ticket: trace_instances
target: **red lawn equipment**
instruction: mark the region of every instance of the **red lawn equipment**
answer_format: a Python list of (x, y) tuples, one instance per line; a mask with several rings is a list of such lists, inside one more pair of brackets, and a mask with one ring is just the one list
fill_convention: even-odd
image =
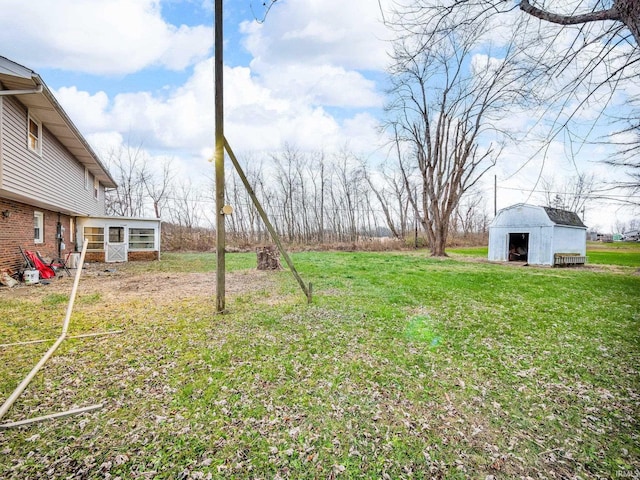
[(47, 279), (52, 278), (56, 276), (55, 270), (51, 267), (45, 264), (39, 257), (36, 252), (33, 252), (26, 250), (23, 251), (20, 247), (20, 250), (23, 255), (28, 266), (36, 269), (39, 271), (39, 275), (41, 279)]

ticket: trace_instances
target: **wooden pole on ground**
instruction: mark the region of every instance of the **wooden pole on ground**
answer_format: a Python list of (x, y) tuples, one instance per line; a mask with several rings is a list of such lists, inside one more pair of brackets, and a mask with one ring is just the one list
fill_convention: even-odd
[[(49, 359), (67, 336), (69, 326), (84, 261), (89, 240), (85, 239), (82, 250), (66, 312), (61, 335), (13, 392), (0, 408), (0, 421), (5, 415), (39, 371)], [(102, 404), (91, 406), (60, 413), (45, 416), (7, 424), (0, 424), (0, 429), (23, 425), (51, 418), (66, 416), (102, 408)]]
[(215, 171), (216, 197), (216, 235), (217, 239), (216, 248), (216, 312), (222, 314), (225, 310), (225, 217), (222, 211), (224, 204), (224, 123), (223, 96), (223, 0), (215, 0), (215, 53)]
[(308, 303), (312, 303), (312, 287), (311, 282), (307, 287), (297, 271), (291, 259), (283, 246), (277, 233), (268, 218), (252, 188), (246, 176), (230, 146), (225, 138), (224, 145), (226, 150), (235, 168), (261, 217), (278, 248), (281, 254), (284, 258), (291, 271), (307, 298)]

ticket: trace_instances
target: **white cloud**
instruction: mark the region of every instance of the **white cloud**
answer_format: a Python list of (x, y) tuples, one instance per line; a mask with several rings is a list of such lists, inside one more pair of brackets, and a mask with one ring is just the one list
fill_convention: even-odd
[(387, 34), (381, 20), (381, 15), (377, 4), (368, 0), (302, 0), (294, 2), (285, 2), (276, 4), (263, 24), (245, 22), (240, 29), (246, 36), (244, 44), (253, 57), (252, 67), (258, 72), (290, 64), (319, 65), (339, 65), (348, 69), (360, 69), (377, 70), (386, 67), (387, 60), (385, 45), (381, 40)]
[[(148, 90), (142, 84), (140, 89), (113, 93), (83, 91), (73, 86), (58, 88), (55, 94), (71, 118), (88, 137), (117, 143), (114, 132), (155, 151), (167, 150), (188, 158), (200, 158), (213, 143), (214, 111), (212, 60), (203, 58), (211, 52), (212, 28), (201, 26), (172, 25), (163, 19), (161, 0), (59, 0), (54, 6), (43, 0), (0, 0), (0, 6), (13, 14), (0, 19), (0, 39), (6, 47), (3, 54), (38, 71), (44, 68), (100, 75), (125, 75), (152, 67), (176, 71), (194, 64), (193, 73), (183, 85), (158, 91)], [(386, 62), (385, 44), (379, 41), (384, 34), (378, 8), (367, 0), (344, 2), (337, 0), (305, 0), (290, 3), (276, 3), (265, 24), (247, 23), (243, 27), (253, 60), (251, 66), (225, 67), (225, 122), (227, 137), (235, 143), (234, 148), (250, 150), (278, 150), (286, 141), (304, 149), (330, 149), (359, 134), (367, 140), (352, 142), (367, 147), (376, 135), (374, 118), (360, 113), (361, 109), (380, 108), (384, 100), (375, 82), (356, 69), (381, 69)]]
[(380, 153), (381, 157), (383, 145), (389, 144), (389, 139), (385, 136), (380, 134), (380, 120), (367, 113), (360, 113), (351, 118), (347, 119), (343, 122), (343, 135), (348, 141), (349, 148), (358, 153), (370, 154)]
[(108, 108), (109, 100), (107, 94), (101, 91), (92, 95), (84, 91), (80, 91), (74, 86), (72, 87), (63, 87), (54, 92), (55, 96), (64, 107), (65, 111), (76, 125), (81, 126), (81, 130), (86, 133), (99, 131), (108, 126), (108, 122), (104, 115), (104, 111)]
[(121, 75), (139, 71), (150, 66), (159, 66), (174, 70), (180, 70), (207, 56), (212, 49), (212, 29), (204, 26), (191, 27), (170, 25), (163, 20), (159, 0), (58, 0), (54, 3), (47, 0), (0, 0), (1, 11), (11, 13), (0, 16), (0, 42), (3, 46), (3, 54), (33, 68), (50, 67), (95, 74)]
[[(375, 82), (367, 77), (366, 71), (381, 71), (387, 64), (386, 45), (381, 39), (386, 35), (378, 5), (366, 0), (353, 0), (349, 2), (338, 0), (300, 0), (292, 3), (282, 2), (274, 5), (264, 23), (248, 22), (241, 23), (240, 30), (244, 35), (243, 44), (253, 58), (250, 64), (252, 74), (262, 86), (276, 97), (289, 99), (290, 105), (306, 104), (311, 108), (381, 108), (385, 100)], [(326, 115), (316, 111), (313, 115), (322, 118)]]
[(483, 54), (478, 53), (472, 56), (471, 61), (471, 73), (474, 75), (478, 75), (488, 71), (492, 74), (498, 70), (504, 65), (505, 59), (493, 57), (483, 53)]
[(376, 84), (358, 72), (352, 70), (348, 71), (341, 67), (327, 65), (309, 66), (303, 63), (298, 65), (288, 65), (267, 70), (262, 73), (260, 80), (277, 94), (286, 96), (317, 105), (332, 106), (350, 108), (358, 108), (381, 107), (383, 103), (383, 97), (376, 89)]
[(110, 151), (115, 151), (125, 143), (121, 133), (113, 131), (103, 131), (86, 135), (86, 138), (94, 150), (101, 159), (106, 159)]
[[(63, 107), (82, 131), (91, 134), (91, 138), (101, 138), (99, 132), (119, 132), (134, 142), (139, 141), (149, 150), (174, 152), (192, 161), (204, 161), (214, 142), (214, 103), (212, 59), (196, 64), (193, 74), (183, 86), (168, 93), (140, 92), (122, 93), (109, 100), (103, 92), (92, 95), (74, 88), (62, 88), (56, 94)], [(369, 114), (356, 113), (341, 120), (335, 118), (323, 108), (315, 106), (294, 94), (287, 96), (282, 91), (277, 94), (261, 85), (246, 67), (225, 67), (225, 133), (235, 151), (274, 151), (288, 143), (304, 150), (333, 150), (348, 142), (355, 149), (370, 150), (377, 142), (377, 120)]]

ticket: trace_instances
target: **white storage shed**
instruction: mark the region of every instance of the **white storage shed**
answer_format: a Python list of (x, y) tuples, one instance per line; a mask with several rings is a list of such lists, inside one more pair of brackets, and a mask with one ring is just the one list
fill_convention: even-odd
[(493, 261), (523, 261), (533, 265), (539, 265), (578, 264), (586, 262), (586, 234), (587, 228), (576, 213), (559, 209), (523, 204), (516, 204), (499, 211), (490, 226), (489, 231), (489, 237), (488, 260)]

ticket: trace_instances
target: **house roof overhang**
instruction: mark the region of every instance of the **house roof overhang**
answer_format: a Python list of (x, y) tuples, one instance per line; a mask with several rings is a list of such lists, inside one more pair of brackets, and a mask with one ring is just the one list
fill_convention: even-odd
[(117, 184), (99, 158), (77, 128), (73, 123), (39, 75), (31, 70), (0, 56), (0, 90), (19, 91), (31, 91), (31, 93), (20, 92), (15, 98), (27, 108), (62, 144), (83, 165), (107, 188), (116, 188)]

